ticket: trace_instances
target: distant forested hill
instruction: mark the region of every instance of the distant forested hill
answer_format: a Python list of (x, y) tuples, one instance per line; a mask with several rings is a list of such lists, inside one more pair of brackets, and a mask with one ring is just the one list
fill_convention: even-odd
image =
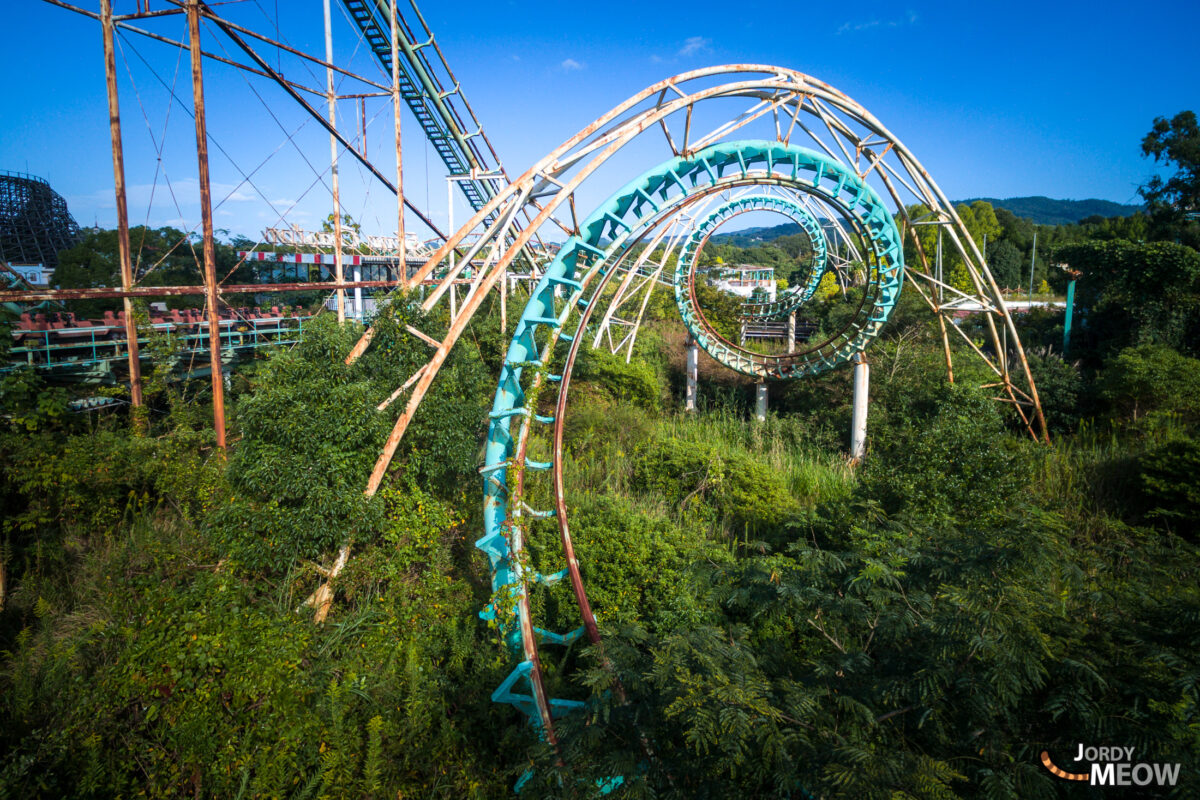
[(726, 244), (741, 247), (748, 247), (765, 242), (771, 241), (786, 236), (802, 233), (802, 227), (795, 223), (787, 223), (776, 226), (747, 228), (742, 230), (725, 233), (718, 233), (712, 237), (713, 243)]
[[(1027, 218), (1037, 224), (1048, 225), (1073, 224), (1091, 216), (1112, 217), (1130, 216), (1145, 209), (1139, 205), (1127, 205), (1101, 199), (1073, 200), (1062, 200), (1039, 196), (1001, 199), (995, 198), (977, 198), (955, 201), (953, 205), (970, 204), (981, 199), (998, 208), (1005, 208), (1018, 217)], [(748, 228), (743, 230), (717, 234), (712, 237), (714, 242), (742, 247), (747, 247), (774, 240), (781, 237), (801, 233), (801, 227), (794, 223), (785, 223), (777, 226)]]
[(1130, 216), (1145, 209), (1140, 205), (1127, 205), (1101, 199), (1073, 200), (1054, 199), (1043, 196), (1031, 196), (1002, 199), (994, 198), (976, 198), (954, 202), (955, 206), (964, 203), (969, 205), (979, 199), (983, 200), (998, 208), (1005, 208), (1017, 216), (1029, 219), (1038, 224), (1052, 225), (1071, 224), (1092, 216), (1111, 217)]

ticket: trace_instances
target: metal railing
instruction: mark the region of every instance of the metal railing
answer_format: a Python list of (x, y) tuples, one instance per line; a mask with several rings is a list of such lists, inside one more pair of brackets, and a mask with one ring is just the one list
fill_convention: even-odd
[[(127, 359), (128, 347), (123, 326), (88, 326), (45, 330), (12, 330), (15, 345), (10, 351), (8, 363), (0, 365), (0, 374), (27, 365), (43, 370), (85, 370), (91, 366)], [(302, 336), (304, 323), (313, 317), (282, 317), (239, 319), (224, 319), (220, 321), (220, 350), (225, 353), (264, 347), (297, 343)], [(207, 323), (160, 322), (148, 327), (166, 337), (166, 349), (174, 355), (209, 352)], [(139, 347), (152, 345), (152, 336), (148, 333), (137, 337)]]

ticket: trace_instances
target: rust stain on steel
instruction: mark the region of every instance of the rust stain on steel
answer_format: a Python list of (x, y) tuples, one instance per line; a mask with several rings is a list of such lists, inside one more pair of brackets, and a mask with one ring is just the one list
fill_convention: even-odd
[[(135, 15), (117, 15), (115, 27), (182, 49), (188, 47), (184, 43), (129, 24), (125, 20), (135, 18)], [(264, 77), (272, 77), (267, 74), (244, 64), (207, 51), (202, 51), (203, 57)], [(43, 0), (43, 1), (93, 19), (100, 20), (100, 15), (96, 13), (59, 0)], [(302, 84), (287, 80), (289, 86), (320, 96), (320, 92)], [(372, 83), (364, 78), (347, 73), (367, 83)], [(297, 51), (298, 55), (311, 59), (311, 56), (305, 56)], [(284, 45), (276, 43), (277, 46), (289, 49)], [(178, 13), (184, 13), (184, 9), (180, 8)]]
[[(690, 104), (731, 91), (760, 85), (762, 81), (750, 81), (707, 89), (648, 111), (639, 120), (630, 122), (602, 137), (589, 152), (593, 152), (603, 143), (609, 143), (606, 148), (565, 184), (560, 183), (561, 189), (539, 213), (529, 227), (535, 231), (541, 227), (567, 198), (573, 203), (573, 193), (586, 178), (623, 146), (657, 121)], [(529, 193), (538, 174), (551, 174), (559, 157), (580, 143), (615, 116), (666, 86), (672, 79), (668, 79), (645, 90), (598, 119), (529, 169), (524, 174), (494, 197), (435, 252), (413, 279), (424, 281), (433, 270), (466, 235), (475, 228), (504, 201), (517, 191)], [(523, 230), (518, 238), (519, 245), (511, 245), (500, 260), (506, 268), (515, 257), (514, 248), (523, 248), (531, 237)], [(369, 343), (372, 332), (367, 330), (347, 359), (347, 364), (357, 358)], [(729, 68), (710, 68), (685, 74), (691, 78), (725, 71)]]
[[(622, 127), (619, 134), (611, 134), (603, 138), (610, 144), (574, 174), (527, 228), (522, 229), (454, 319), (444, 340), (428, 362), (426, 372), (414, 388), (404, 411), (398, 418), (378, 458), (364, 492), (369, 498), (377, 492), (392, 458), (412, 418), (449, 353), (484, 298), (521, 250), (526, 247), (533, 235), (584, 180), (643, 130), (653, 124), (659, 116), (666, 116), (687, 105), (702, 99), (761, 86), (763, 81), (748, 81), (706, 89), (655, 109), (653, 113)], [(416, 280), (424, 280), (432, 270), (466, 234), (481, 222), (484, 215), (506, 198), (544, 169), (544, 162), (559, 155), (557, 151), (532, 167), (516, 182), (500, 193), (437, 250), (418, 274)], [(374, 331), (369, 327), (344, 361), (348, 364), (357, 359), (369, 344)], [(560, 150), (584, 136), (582, 131), (562, 146)], [(708, 74), (707, 70), (698, 70), (695, 74)], [(600, 124), (606, 117), (601, 117), (593, 126)]]
[[(364, 157), (318, 112), (305, 99), (232, 29), (229, 23), (212, 13), (206, 15), (240, 47), (262, 71), (282, 88), (307, 112), (333, 136), (378, 180), (393, 193), (401, 196), (399, 189), (388, 180), (369, 160)], [(437, 235), (444, 238), (445, 234), (416, 206), (404, 198), (403, 203), (409, 208)]]
[[(491, 199), (457, 231), (452, 234), (414, 277), (413, 283), (428, 279), (433, 270), (468, 233), (476, 228), (509, 197), (519, 190), (530, 191), (538, 173), (555, 172), (554, 167), (558, 158), (585, 141), (598, 130), (675, 81), (688, 80), (734, 71), (754, 71), (777, 75), (778, 70), (760, 65), (727, 65), (694, 70), (656, 83), (612, 109), (588, 125), (530, 168)], [(594, 162), (591, 168), (571, 180), (537, 216), (529, 226), (534, 230), (539, 229), (563, 201), (564, 194), (569, 198), (573, 208), (573, 191), (585, 177), (599, 165)], [(658, 116), (664, 118), (678, 109), (727, 90), (728, 85), (705, 90), (655, 109)], [(373, 330), (368, 327), (347, 358), (346, 363), (353, 363), (365, 350), (373, 336)], [(621, 127), (625, 142), (656, 121), (656, 117)], [(619, 139), (616, 149), (610, 145), (607, 156), (618, 150), (623, 142)], [(528, 243), (530, 237), (522, 232), (522, 247)], [(506, 268), (513, 258), (506, 252), (504, 260)], [(746, 85), (758, 85), (762, 81), (753, 81)]]
[[(118, 222), (118, 243), (122, 289), (128, 291), (134, 284), (132, 268), (123, 149), (115, 59), (113, 14), (111, 0), (101, 0), (102, 29), (107, 98), (110, 120), (110, 133), (113, 163), (115, 199)], [(131, 300), (126, 296), (123, 301), (125, 316), (124, 324), (126, 334), (131, 403), (136, 409), (143, 405), (139, 346)], [(135, 425), (141, 428), (141, 419), (135, 416)]]
[[(557, 748), (557, 742), (537, 646), (528, 594), (528, 580), (524, 567), (520, 571), (521, 587), (518, 603), (522, 645), (525, 658), (532, 663), (530, 678), (547, 740)], [(519, 498), (523, 497), (524, 482), (526, 471), (524, 467), (530, 430), (530, 415), (523, 418), (518, 438), (518, 444), (512, 460), (513, 464), (518, 465), (516, 478), (511, 496)], [(515, 554), (524, 549), (522, 529), (510, 521), (511, 547)], [(532, 382), (530, 394), (534, 396), (544, 381), (544, 373), (538, 372)], [(542, 356), (543, 363), (547, 361), (551, 344), (547, 344)]]
[(212, 213), (202, 66), (203, 57), (200, 46), (200, 0), (188, 0), (187, 10), (191, 63), (201, 211), (206, 305), (208, 318), (211, 379), (212, 383), (214, 424), (218, 449), (224, 452), (226, 445), (224, 394), (224, 379), (221, 366), (220, 341), (220, 321), (218, 307), (218, 289), (215, 268), (215, 246)]

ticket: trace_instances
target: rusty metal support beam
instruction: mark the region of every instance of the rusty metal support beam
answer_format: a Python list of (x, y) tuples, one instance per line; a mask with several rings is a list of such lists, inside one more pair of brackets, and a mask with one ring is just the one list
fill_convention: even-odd
[(210, 181), (202, 66), (203, 60), (200, 42), (200, 0), (188, 0), (187, 10), (197, 151), (199, 188), (202, 223), (202, 240), (206, 303), (208, 321), (214, 424), (218, 449), (224, 451), (226, 447), (226, 427), (220, 345), (220, 318), (218, 308), (218, 292)]
[[(205, 285), (175, 286), (135, 286), (128, 290), (111, 288), (38, 289), (28, 291), (14, 290), (0, 291), (0, 302), (12, 302), (59, 301), (93, 299), (117, 299), (127, 297), (165, 297), (203, 295), (207, 291)], [(308, 291), (333, 291), (337, 289), (372, 288), (395, 288), (395, 281), (387, 280), (349, 281), (339, 284), (332, 282), (306, 282), (271, 284), (231, 284), (218, 286), (218, 295), (245, 294), (263, 294)], [(428, 285), (437, 285), (439, 281), (431, 279), (424, 282)]]
[[(345, 139), (327, 119), (302, 97), (225, 21), (215, 15), (209, 14), (208, 18), (224, 32), (262, 71), (282, 88), (314, 119), (321, 125), (378, 180), (392, 193), (401, 196), (399, 188), (388, 180), (369, 160), (362, 156), (352, 144)], [(440, 231), (428, 217), (406, 199), (402, 202), (417, 215), (435, 234), (443, 239), (447, 238), (446, 234)]]
[[(187, 44), (123, 22), (117, 21), (114, 27), (182, 49), (187, 48)], [(203, 57), (264, 77), (271, 77), (265, 73), (250, 66), (207, 51), (202, 51)], [(42, 1), (100, 21), (100, 15), (59, 0), (44, 0)], [(299, 90), (308, 92), (318, 96), (324, 96), (323, 92), (293, 81), (286, 81), (289, 85)], [(122, 16), (114, 18), (119, 20), (127, 18)]]
[[(219, 21), (230, 28), (244, 34), (254, 38), (270, 46), (284, 51), (315, 64), (331, 69), (344, 75), (383, 91), (387, 91), (387, 87), (368, 78), (334, 64), (330, 57), (323, 61), (316, 57), (259, 33), (219, 17), (211, 8), (204, 6), (202, 12), (204, 16), (214, 21)], [(182, 0), (171, 0), (179, 5)]]
[[(123, 148), (115, 58), (114, 23), (111, 0), (101, 0), (101, 20), (113, 166), (116, 209), (118, 221), (118, 244), (122, 289), (127, 291), (132, 288), (134, 281), (132, 266)], [(143, 407), (139, 346), (131, 299), (127, 296), (123, 298), (131, 403), (135, 410)], [(145, 426), (138, 410), (133, 415), (135, 429), (140, 430)]]

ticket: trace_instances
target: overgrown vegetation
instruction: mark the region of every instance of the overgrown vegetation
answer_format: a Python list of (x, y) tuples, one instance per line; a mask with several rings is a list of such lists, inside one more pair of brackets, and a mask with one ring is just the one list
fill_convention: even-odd
[[(1037, 760), (1044, 748), (1067, 764), (1079, 743), (1135, 748), (1135, 761), (1182, 764), (1178, 784), (1143, 795), (1185, 798), (1200, 795), (1200, 541), (1200, 371), (1192, 331), (1200, 271), (1185, 244), (1106, 242), (1071, 249), (1087, 310), (1067, 360), (1061, 354), (1061, 313), (1030, 314), (1020, 322), (1055, 438), (1038, 445), (982, 385), (991, 380), (964, 352), (956, 353), (956, 383), (946, 383), (939, 331), (908, 292), (873, 350), (871, 445), (865, 464), (851, 469), (844, 456), (851, 388), (846, 370), (772, 389), (772, 412), (763, 424), (749, 422), (751, 384), (704, 364), (700, 413), (681, 414), (683, 338), (668, 304), (654, 303), (631, 360), (585, 349), (574, 376), (564, 446), (572, 532), (605, 645), (546, 649), (544, 666), (555, 693), (590, 701), (589, 711), (560, 720), (558, 752), (489, 695), (513, 666), (509, 651), (477, 614), (490, 597), (488, 568), (472, 544), (480, 530), (478, 451), (504, 337), (485, 307), (434, 383), (379, 494), (367, 500), (361, 489), (403, 403), (375, 410), (425, 358), (427, 345), (405, 333), (407, 323), (434, 330), (446, 319), (417, 319), (402, 300), (387, 307), (365, 358), (343, 364), (359, 329), (318, 319), (297, 347), (276, 352), (233, 380), (229, 459), (215, 453), (200, 385), (158, 386), (141, 435), (119, 414), (70, 414), (65, 392), (26, 370), (4, 377), (0, 423), (3, 595), (0, 627), (0, 797), (501, 798), (532, 768), (523, 797), (589, 797), (620, 775), (619, 797), (1056, 798), (1067, 790)], [(304, 605), (336, 547), (355, 546), (325, 625)], [(539, 625), (565, 631), (579, 623), (567, 586), (537, 589)], [(1128, 307), (1131, 277), (1166, 271), (1174, 285), (1151, 300), (1160, 314)], [(533, 530), (534, 557), (552, 547), (551, 527)], [(836, 325), (834, 304), (814, 312), (820, 325)]]

